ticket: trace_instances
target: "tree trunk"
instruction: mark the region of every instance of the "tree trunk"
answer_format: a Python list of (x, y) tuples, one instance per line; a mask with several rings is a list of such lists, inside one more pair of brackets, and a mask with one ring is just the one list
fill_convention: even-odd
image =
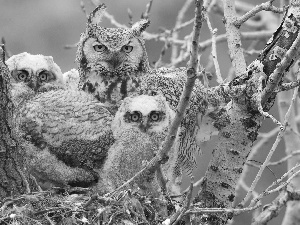
[(4, 61), (4, 50), (0, 47), (0, 203), (2, 203), (5, 197), (12, 197), (18, 195), (23, 194), (30, 191), (28, 182), (27, 181), (28, 175), (25, 171), (24, 166), (24, 158), (19, 144), (13, 132), (13, 103), (12, 103), (9, 90), (10, 90), (9, 71)]

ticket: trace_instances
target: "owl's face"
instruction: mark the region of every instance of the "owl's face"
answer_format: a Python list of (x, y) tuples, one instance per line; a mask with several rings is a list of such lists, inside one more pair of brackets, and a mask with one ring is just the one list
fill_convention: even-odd
[(112, 124), (112, 129), (114, 133), (114, 136), (118, 136), (124, 129), (133, 128), (139, 129), (141, 133), (142, 132), (150, 134), (166, 134), (169, 127), (174, 116), (174, 112), (170, 109), (168, 104), (163, 96), (159, 95), (155, 96), (142, 95), (134, 97), (128, 97), (124, 99), (118, 111)]
[(103, 28), (96, 25), (92, 26), (94, 32), (91, 33), (89, 38), (87, 38), (83, 46), (83, 53), (87, 62), (87, 68), (90, 68), (90, 72), (94, 71), (98, 71), (105, 75), (104, 78), (110, 79), (111, 78), (122, 78), (130, 75), (134, 72), (139, 70), (142, 67), (141, 62), (144, 54), (144, 50), (139, 40), (133, 33), (130, 29), (122, 28)]
[(43, 92), (59, 88), (63, 88), (64, 84), (61, 70), (55, 62), (54, 64), (53, 58), (50, 56), (36, 55), (32, 55), (25, 52), (11, 57), (6, 61), (11, 74), (10, 78), (12, 84), (18, 83), (27, 86), (31, 89), (36, 93)]
[(105, 6), (101, 5), (91, 13), (87, 26), (86, 32), (82, 34), (79, 42), (76, 59), (80, 76), (79, 88), (94, 95), (98, 100), (104, 103), (116, 104), (129, 95), (129, 93), (134, 92), (139, 84), (141, 74), (149, 70), (149, 65), (143, 38), (141, 34), (148, 25), (150, 21), (144, 20), (139, 21), (130, 28), (104, 28), (99, 25), (99, 17), (102, 17)]

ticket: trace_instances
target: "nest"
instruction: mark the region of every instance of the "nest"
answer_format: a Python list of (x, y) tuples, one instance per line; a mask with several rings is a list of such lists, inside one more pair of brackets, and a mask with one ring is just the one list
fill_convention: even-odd
[(141, 224), (145, 224), (154, 225), (161, 224), (169, 218), (175, 211), (175, 207), (176, 203), (168, 198), (163, 197), (163, 199), (144, 196), (135, 191), (128, 190), (122, 191), (112, 197), (102, 196), (94, 193), (88, 189), (67, 190), (59, 188), (54, 188), (48, 191), (33, 192), (29, 194), (25, 194), (13, 199), (7, 198), (2, 202), (0, 214), (0, 224), (8, 224), (15, 225), (28, 224), (32, 225), (39, 224), (47, 224), (51, 225), (58, 224), (62, 225), (81, 224), (92, 224), (107, 225), (118, 224), (122, 225)]

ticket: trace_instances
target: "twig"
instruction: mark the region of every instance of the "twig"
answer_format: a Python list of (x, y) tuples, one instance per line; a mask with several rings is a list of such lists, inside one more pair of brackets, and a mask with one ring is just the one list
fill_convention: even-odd
[(182, 218), (185, 214), (185, 212), (189, 209), (191, 202), (193, 190), (194, 184), (194, 177), (191, 177), (191, 181), (188, 192), (186, 197), (184, 206), (173, 215), (170, 221), (171, 221), (170, 223), (171, 225), (175, 225), (179, 223)]
[[(244, 180), (240, 180), (239, 183), (240, 187), (242, 187), (247, 193), (250, 189), (250, 187), (246, 184)], [(259, 196), (259, 194), (255, 191), (253, 189), (252, 194), (253, 198), (255, 198)]]
[(292, 157), (296, 155), (299, 155), (300, 154), (300, 150), (296, 151), (295, 151), (281, 159), (275, 162), (271, 162), (267, 165), (270, 166), (275, 166), (285, 162), (286, 161)]
[(129, 27), (125, 25), (118, 22), (114, 17), (114, 16), (106, 11), (104, 13), (104, 17), (105, 17), (109, 20), (111, 24), (119, 28), (127, 28)]
[(86, 18), (87, 20), (89, 16), (86, 10), (85, 5), (83, 1), (83, 0), (80, 1), (80, 6), (83, 13), (85, 14)]
[(129, 26), (132, 26), (133, 24), (133, 17), (132, 12), (130, 8), (128, 8), (127, 11), (129, 19)]
[(226, 19), (225, 28), (226, 26), (226, 34), (228, 42), (228, 46), (230, 55), (230, 59), (232, 60), (232, 64), (235, 70), (236, 75), (237, 77), (243, 74), (246, 70), (246, 64), (243, 52), (240, 34), (240, 32), (236, 25), (235, 27), (236, 15), (234, 1), (230, 0), (223, 0), (224, 6), (224, 15)]
[(275, 91), (276, 92), (286, 91), (296, 88), (294, 87), (298, 87), (300, 84), (300, 80), (298, 80), (291, 82), (282, 84), (282, 85), (278, 87)]
[(276, 7), (272, 4), (274, 0), (272, 0), (267, 2), (256, 6), (251, 10), (244, 15), (242, 16), (234, 22), (235, 26), (239, 27), (245, 22), (249, 19), (254, 16), (259, 12), (264, 10), (267, 11), (271, 11), (277, 13), (283, 13), (284, 10)]
[(243, 52), (248, 55), (253, 55), (257, 54), (257, 55), (261, 53), (261, 50), (258, 50), (253, 49), (249, 50)]
[[(255, 205), (259, 202), (260, 202), (263, 197), (270, 194), (274, 192), (273, 190), (279, 191), (285, 188), (286, 188), (287, 184), (288, 184), (287, 182), (283, 182), (283, 185), (280, 185), (280, 188), (276, 188), (272, 190), (269, 190), (276, 185), (277, 185), (282, 182), (283, 178), (284, 179), (291, 174), (293, 174), (294, 171), (299, 168), (300, 165), (296, 165), (282, 176), (282, 177), (278, 179), (274, 182), (267, 188), (257, 197), (251, 200), (249, 207), (251, 207)], [(300, 172), (298, 171), (297, 170), (296, 175)]]
[(165, 54), (165, 53), (167, 50), (171, 45), (168, 40), (167, 37), (164, 44), (164, 45), (160, 53), (159, 59), (157, 60), (154, 66), (155, 69), (159, 68), (163, 63), (162, 62), (162, 58)]
[(1, 39), (1, 44), (3, 45), (3, 49), (5, 53), (6, 57), (6, 58), (10, 58), (12, 56), (11, 52), (7, 49), (6, 42), (5, 38), (3, 36)]
[(188, 214), (196, 214), (219, 213), (225, 213), (229, 214), (238, 215), (242, 213), (254, 210), (260, 207), (261, 207), (261, 203), (259, 203), (255, 205), (256, 206), (245, 208), (202, 208), (198, 210), (189, 210), (185, 213)]
[(153, 0), (150, 0), (148, 4), (146, 5), (146, 9), (145, 13), (142, 14), (142, 19), (148, 19), (150, 14), (150, 11), (152, 6)]
[(205, 15), (205, 18), (210, 31), (212, 36), (212, 52), (211, 52), (213, 59), (214, 64), (216, 72), (217, 80), (218, 83), (221, 84), (224, 82), (222, 78), (220, 69), (219, 64), (217, 58), (216, 41), (216, 37), (217, 29), (213, 29), (209, 19), (209, 17), (206, 13)]
[[(182, 22), (185, 15), (192, 2), (192, 0), (186, 0), (181, 9), (179, 11), (176, 19), (175, 28), (173, 29), (172, 36), (173, 39), (178, 39), (178, 33), (177, 31), (185, 26), (190, 25), (188, 24), (184, 24), (183, 26)], [(171, 62), (172, 64), (177, 57), (178, 55), (178, 46), (176, 45), (172, 45), (171, 54)], [(188, 21), (190, 24), (194, 21), (194, 17), (192, 20)]]
[[(271, 37), (273, 33), (274, 32), (268, 31), (256, 31), (254, 32), (241, 32), (241, 39), (244, 40), (262, 39)], [(211, 46), (212, 40), (213, 39), (209, 39), (205, 41), (204, 41), (199, 44), (200, 50), (200, 51), (204, 51), (206, 48)], [(226, 39), (226, 34), (221, 34), (223, 35), (218, 35), (216, 38), (216, 43), (224, 42), (228, 39)]]
[(267, 194), (271, 194), (275, 192), (277, 192), (281, 190), (287, 186), (291, 181), (291, 180), (297, 176), (300, 172), (300, 170), (298, 170), (298, 171), (294, 173), (289, 177), (287, 181), (283, 182), (282, 183), (282, 184), (278, 186), (278, 187), (271, 190), (267, 192)]
[(78, 42), (77, 43), (69, 45), (65, 45), (64, 48), (66, 49), (70, 49), (77, 48)]

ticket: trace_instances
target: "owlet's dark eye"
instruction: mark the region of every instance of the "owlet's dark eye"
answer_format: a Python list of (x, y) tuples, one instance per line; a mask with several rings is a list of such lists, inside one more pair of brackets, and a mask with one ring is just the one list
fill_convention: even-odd
[(93, 45), (94, 50), (97, 52), (104, 52), (102, 51), (106, 50), (106, 46), (104, 45), (98, 44), (94, 44), (96, 45)]
[(133, 46), (126, 45), (122, 47), (122, 49), (125, 53), (129, 53), (133, 50)]
[(153, 121), (157, 121), (160, 120), (160, 114), (157, 112), (152, 112), (150, 115), (150, 119)]
[(21, 70), (17, 72), (17, 76), (20, 81), (26, 81), (29, 75), (29, 73), (25, 70)]
[(39, 80), (42, 82), (44, 82), (48, 80), (48, 73), (44, 71), (40, 73), (39, 76)]
[(132, 122), (136, 122), (140, 120), (140, 114), (137, 112), (135, 112), (130, 115), (130, 119)]

